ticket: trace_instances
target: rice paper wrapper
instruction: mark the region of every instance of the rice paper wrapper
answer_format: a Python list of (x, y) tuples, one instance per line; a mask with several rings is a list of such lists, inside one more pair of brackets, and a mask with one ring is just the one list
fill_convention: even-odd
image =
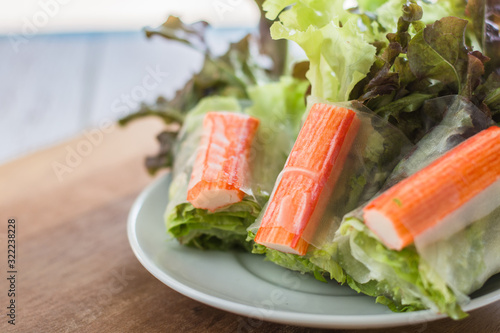
[(485, 114), (470, 102), (460, 96), (453, 95), (431, 99), (425, 102), (423, 108), (424, 112), (427, 116), (427, 126), (428, 130), (425, 136), (417, 142), (411, 153), (406, 156), (397, 166), (385, 184), (384, 189), (390, 187), (428, 165), (448, 151), (467, 139), (494, 124), (491, 118)]
[(498, 207), (487, 215), (479, 219), (470, 221), (469, 225), (444, 239), (429, 243), (416, 240), (415, 245), (420, 256), (454, 292), (460, 304), (466, 304), (469, 300), (468, 295), (481, 287), (493, 275), (500, 272), (500, 201)]

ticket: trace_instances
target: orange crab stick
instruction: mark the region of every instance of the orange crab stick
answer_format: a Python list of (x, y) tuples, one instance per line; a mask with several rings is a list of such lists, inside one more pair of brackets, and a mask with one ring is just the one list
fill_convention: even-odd
[(325, 209), (348, 153), (359, 127), (360, 122), (354, 111), (345, 108), (322, 104), (314, 104), (301, 130), (275, 188), (266, 210), (262, 218), (261, 225), (255, 237), (255, 242), (270, 248), (289, 253), (304, 255), (309, 245), (308, 240), (304, 239), (305, 234), (313, 234)]
[(389, 248), (399, 250), (414, 242), (417, 237), (427, 237), (426, 242), (442, 239), (461, 229), (470, 223), (487, 215), (500, 205), (500, 127), (492, 127), (475, 135), (454, 148), (425, 168), (394, 186), (375, 199), (364, 208), (363, 212), (365, 223), (382, 241)]
[(251, 146), (259, 124), (258, 119), (245, 115), (227, 112), (210, 112), (205, 115), (203, 123), (203, 134), (188, 186), (187, 200), (195, 207), (212, 211), (232, 204), (241, 201), (245, 194), (243, 190), (247, 183), (249, 172), (249, 161)]

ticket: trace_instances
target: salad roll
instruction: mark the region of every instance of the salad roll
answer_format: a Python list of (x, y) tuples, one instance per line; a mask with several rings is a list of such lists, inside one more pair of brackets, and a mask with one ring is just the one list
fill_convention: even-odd
[(305, 255), (309, 244), (306, 239), (305, 235), (314, 233), (342, 170), (349, 150), (356, 136), (360, 122), (354, 111), (345, 108), (322, 104), (314, 104), (301, 131), (283, 170), (278, 178), (276, 188), (262, 218), (260, 226), (255, 238), (255, 242), (270, 248), (284, 252)]
[[(427, 309), (446, 314), (455, 319), (460, 319), (468, 315), (461, 309), (469, 300), (469, 295), (483, 285), (487, 279), (500, 271), (500, 262), (497, 256), (500, 251), (500, 205), (498, 187), (500, 167), (500, 129), (481, 111), (459, 97), (455, 97), (441, 123), (420, 140), (416, 150), (403, 159), (390, 177), (384, 190), (367, 204), (346, 215), (332, 242), (337, 248), (332, 260), (341, 265), (343, 272), (342, 281), (357, 291), (376, 297), (376, 301), (387, 305), (394, 311), (407, 311)], [(408, 210), (398, 218), (397, 210)], [(439, 97), (435, 104), (439, 105), (444, 99)]]
[(215, 249), (222, 250), (233, 248), (251, 250), (252, 244), (246, 241), (248, 227), (253, 223), (268, 200), (276, 178), (283, 167), (297, 134), (301, 119), (306, 109), (304, 95), (307, 88), (307, 82), (285, 77), (281, 81), (255, 86), (248, 87), (249, 100), (245, 100), (228, 97), (209, 97), (202, 99), (194, 109), (188, 112), (175, 144), (174, 150), (175, 160), (172, 170), (172, 181), (169, 191), (168, 203), (165, 213), (166, 230), (182, 244), (203, 249)]
[(250, 116), (226, 112), (210, 112), (205, 115), (203, 123), (203, 135), (200, 143), (188, 186), (187, 200), (196, 208), (205, 209), (212, 212), (241, 201), (246, 194), (245, 192), (250, 176), (249, 164), (252, 142), (259, 124), (259, 120)]
[(266, 255), (267, 259), (281, 266), (304, 273), (311, 273), (324, 282), (327, 278), (342, 279), (342, 273), (336, 262), (331, 260), (335, 245), (331, 243), (344, 215), (370, 199), (381, 189), (394, 167), (413, 146), (401, 132), (383, 120), (364, 109), (356, 110), (352, 105), (320, 102), (310, 98), (311, 108), (285, 165), (277, 179), (270, 199), (255, 223), (248, 228), (250, 239), (255, 241), (253, 252)]

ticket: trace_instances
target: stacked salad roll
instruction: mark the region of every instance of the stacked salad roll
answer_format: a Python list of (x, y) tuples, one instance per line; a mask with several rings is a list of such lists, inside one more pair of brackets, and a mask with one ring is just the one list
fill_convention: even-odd
[[(303, 49), (306, 60), (278, 78), (259, 82), (264, 67), (255, 65), (247, 39), (232, 45), (223, 57), (213, 58), (207, 53), (205, 66), (191, 84), (197, 88), (179, 95), (189, 107), (184, 117), (168, 108), (160, 116), (167, 120), (182, 119), (182, 125), (171, 149), (172, 155), (161, 156), (165, 162), (173, 158), (172, 176), (165, 216), (166, 230), (182, 244), (203, 249), (244, 249), (286, 268), (313, 276), (324, 283), (332, 280), (368, 295), (397, 312), (427, 309), (458, 319), (466, 316), (462, 309), (469, 300), (469, 296), (500, 270), (500, 130), (500, 42), (498, 9), (487, 2), (445, 0), (433, 3), (417, 1), (359, 1), (354, 9), (339, 0), (265, 0), (261, 9), (273, 23), (270, 29), (272, 39), (293, 42)], [(188, 44), (203, 41), (203, 24), (188, 26), (167, 21), (165, 28), (157, 33)], [(204, 93), (194, 104), (186, 97)], [(210, 73), (215, 73), (208, 81), (198, 80)]]
[[(310, 61), (309, 77), (313, 97), (343, 102), (355, 95), (355, 81), (350, 91), (342, 80), (355, 80), (360, 73), (373, 78), (364, 89), (377, 88), (369, 85), (383, 83), (391, 75), (401, 80), (405, 79), (401, 70), (405, 60), (418, 84), (435, 84), (429, 79), (436, 79), (448, 90), (461, 92), (457, 94), (440, 92), (446, 97), (435, 97), (430, 88), (427, 95), (415, 93), (376, 109), (381, 103), (380, 96), (368, 91), (359, 97), (365, 106), (371, 106), (376, 114), (395, 120), (397, 125), (416, 145), (388, 177), (380, 192), (367, 202), (358, 201), (358, 208), (341, 213), (342, 221), (339, 226), (336, 216), (327, 214), (321, 199), (309, 200), (304, 180), (294, 188), (278, 179), (274, 189), (279, 201), (300, 198), (287, 211), (298, 212), (293, 217), (281, 212), (272, 197), (267, 208), (258, 219), (258, 230), (249, 229), (257, 244), (253, 252), (265, 253), (269, 259), (283, 266), (305, 273), (312, 273), (323, 281), (327, 275), (359, 292), (376, 297), (377, 302), (385, 304), (395, 311), (429, 309), (459, 319), (466, 316), (461, 307), (469, 301), (468, 295), (482, 286), (487, 279), (500, 271), (500, 262), (496, 256), (500, 249), (499, 217), (500, 128), (496, 126), (488, 110), (474, 102), (473, 94), (459, 76), (452, 79), (441, 76), (450, 62), (438, 71), (439, 64), (444, 58), (454, 63), (454, 71), (467, 71), (460, 68), (460, 56), (464, 65), (470, 69), (481, 55), (470, 52), (463, 44), (467, 22), (454, 17), (446, 17), (426, 26), (413, 24), (422, 17), (422, 8), (415, 3), (406, 4), (395, 35), (387, 34), (390, 44), (380, 57), (395, 63), (392, 68), (389, 62), (367, 66), (364, 62), (375, 52), (370, 41), (377, 32), (365, 33), (362, 38), (356, 38), (355, 16), (332, 4), (323, 7), (319, 2), (299, 1), (293, 4), (268, 0), (267, 4), (270, 17), (280, 17), (271, 29), (273, 37), (293, 40), (303, 48)], [(298, 152), (319, 164), (327, 160), (335, 166), (343, 158), (331, 159), (326, 152), (319, 153), (322, 139), (314, 140), (315, 145), (304, 144), (317, 132), (322, 133), (322, 120), (314, 121), (313, 130), (307, 129), (307, 120), (302, 130), (311, 132), (301, 141), (301, 133), (296, 143)], [(321, 178), (330, 171), (311, 163), (308, 168), (310, 178), (327, 189), (329, 209), (352, 209), (335, 202), (337, 176), (333, 172), (328, 179)], [(458, 48), (453, 56), (440, 48), (450, 35), (455, 35)], [(330, 54), (333, 45), (340, 47), (349, 44), (343, 50), (352, 56)], [(405, 118), (400, 112), (413, 112), (412, 107), (419, 111), (411, 114), (416, 118)], [(343, 165), (341, 172), (355, 174), (352, 167)], [(307, 222), (312, 224), (313, 236), (307, 235)], [(348, 137), (348, 132), (338, 127), (338, 135)], [(409, 100), (405, 110), (399, 108), (405, 99)], [(332, 137), (330, 144), (342, 149)], [(293, 152), (286, 167), (293, 165)], [(476, 63), (479, 71), (484, 72), (482, 64)], [(321, 191), (309, 190), (312, 197)], [(339, 68), (339, 63), (346, 63), (346, 68)], [(381, 70), (372, 76), (377, 67)], [(318, 214), (322, 221), (317, 225)], [(301, 227), (306, 224), (306, 233)], [(310, 219), (304, 223), (304, 216)]]

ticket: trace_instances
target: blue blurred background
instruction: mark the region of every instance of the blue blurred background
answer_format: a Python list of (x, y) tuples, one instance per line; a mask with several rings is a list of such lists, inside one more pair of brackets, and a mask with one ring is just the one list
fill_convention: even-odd
[(216, 52), (223, 52), (228, 42), (236, 40), (257, 25), (259, 17), (258, 9), (252, 0), (188, 0), (176, 1), (154, 0), (0, 0), (0, 164), (82, 134), (84, 130), (116, 119), (135, 110), (141, 101), (152, 101), (159, 95), (170, 97), (200, 67), (202, 57), (194, 51), (178, 43), (167, 41), (158, 37), (146, 39), (142, 30), (146, 26), (157, 27), (170, 15), (180, 16), (184, 21), (189, 23), (204, 19), (212, 24), (211, 43)]

